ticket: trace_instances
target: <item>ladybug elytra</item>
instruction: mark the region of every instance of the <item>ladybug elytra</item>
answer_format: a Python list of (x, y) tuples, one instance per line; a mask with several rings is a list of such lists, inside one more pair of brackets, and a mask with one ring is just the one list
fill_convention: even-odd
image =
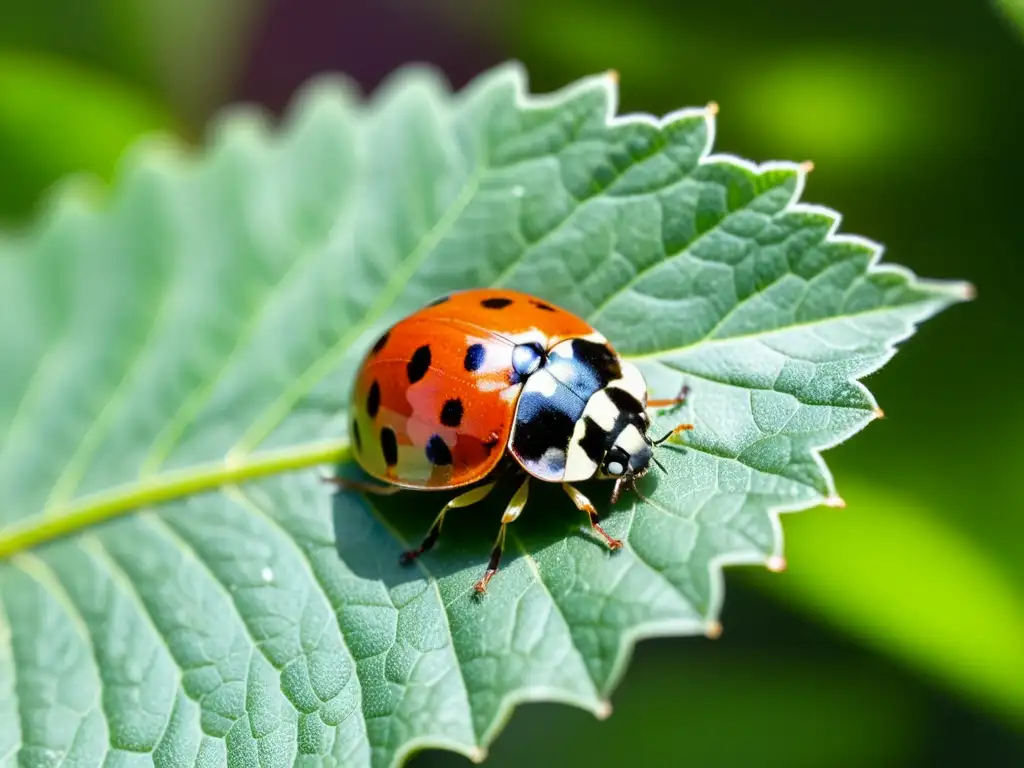
[(685, 401), (686, 389), (673, 399), (648, 400), (647, 384), (638, 368), (620, 357), (605, 337), (579, 317), (533, 296), (511, 290), (471, 289), (441, 297), (385, 331), (364, 357), (353, 387), (350, 430), (353, 454), (361, 468), (380, 483), (331, 478), (341, 488), (387, 495), (404, 489), (429, 490), (467, 489), (444, 506), (419, 547), (403, 554), (403, 562), (409, 563), (435, 545), (447, 510), (477, 503), (488, 495), (506, 469), (523, 478), (505, 511), (487, 569), (474, 588), (482, 593), (499, 566), (507, 525), (517, 518), (526, 504), (531, 479), (560, 484), (612, 550), (623, 544), (602, 530), (595, 506), (571, 484), (592, 479), (613, 479), (612, 503), (628, 488), (649, 470), (654, 446), (692, 425), (683, 423), (659, 439), (650, 438), (648, 408), (675, 405)]

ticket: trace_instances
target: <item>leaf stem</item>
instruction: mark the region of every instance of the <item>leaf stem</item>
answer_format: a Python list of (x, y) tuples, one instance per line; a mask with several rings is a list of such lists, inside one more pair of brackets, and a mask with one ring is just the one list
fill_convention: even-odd
[(106, 522), (135, 509), (257, 478), (321, 464), (335, 464), (348, 458), (350, 450), (349, 442), (338, 440), (252, 455), (234, 466), (224, 462), (213, 462), (178, 471), (151, 476), (140, 482), (126, 484), (89, 496), (39, 515), (29, 516), (0, 531), (0, 558), (4, 558), (94, 525)]

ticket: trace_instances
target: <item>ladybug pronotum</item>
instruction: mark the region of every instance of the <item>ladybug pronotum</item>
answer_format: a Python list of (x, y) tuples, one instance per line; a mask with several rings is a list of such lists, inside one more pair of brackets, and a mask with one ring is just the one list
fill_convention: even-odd
[(508, 471), (522, 479), (505, 511), (487, 569), (474, 588), (482, 593), (498, 568), (504, 544), (506, 527), (520, 515), (527, 501), (530, 480), (559, 483), (612, 550), (623, 544), (603, 531), (595, 507), (572, 484), (591, 479), (613, 479), (612, 503), (628, 488), (648, 471), (655, 446), (692, 425), (681, 424), (659, 439), (650, 438), (648, 409), (683, 403), (687, 391), (672, 399), (648, 400), (647, 384), (639, 370), (619, 356), (606, 338), (578, 316), (530, 295), (510, 290), (474, 289), (443, 296), (392, 326), (375, 341), (358, 370), (352, 396), (350, 434), (354, 456), (362, 469), (380, 483), (331, 477), (338, 487), (386, 495), (405, 489), (432, 490), (467, 489), (444, 506), (418, 548), (402, 555), (407, 564), (434, 546), (448, 510), (481, 502)]

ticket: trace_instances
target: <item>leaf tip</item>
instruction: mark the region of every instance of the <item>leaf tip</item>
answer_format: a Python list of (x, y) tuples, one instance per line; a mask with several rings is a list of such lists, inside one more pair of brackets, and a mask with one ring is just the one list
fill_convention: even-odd
[(717, 116), (719, 112), (719, 104), (715, 101), (710, 101), (706, 104), (705, 109), (709, 116), (713, 118)]
[(873, 411), (873, 415), (875, 419), (881, 419), (885, 417), (885, 414), (883, 409), (879, 407), (875, 407)]
[(709, 639), (717, 639), (722, 636), (723, 628), (721, 622), (717, 620), (711, 620), (706, 625), (704, 634)]
[(824, 504), (829, 507), (841, 509), (846, 507), (846, 502), (841, 497), (837, 496), (832, 496), (825, 499)]
[(815, 168), (815, 164), (811, 160), (807, 160), (799, 163), (800, 170), (805, 174), (810, 174)]
[(782, 555), (771, 555), (766, 561), (766, 568), (770, 571), (776, 573), (784, 572), (787, 568), (787, 561)]
[(488, 753), (486, 749), (478, 746), (469, 751), (468, 756), (471, 761), (475, 764), (481, 764), (485, 762), (488, 756)]
[(602, 700), (598, 705), (595, 711), (595, 715), (597, 719), (603, 721), (608, 719), (613, 714), (613, 707), (610, 701), (606, 700)]
[(958, 284), (959, 293), (963, 300), (968, 301), (974, 300), (977, 296), (977, 290), (974, 284), (967, 282), (963, 282)]
[(618, 71), (614, 69), (609, 69), (605, 72), (606, 76), (614, 85), (618, 85), (620, 81), (620, 75)]

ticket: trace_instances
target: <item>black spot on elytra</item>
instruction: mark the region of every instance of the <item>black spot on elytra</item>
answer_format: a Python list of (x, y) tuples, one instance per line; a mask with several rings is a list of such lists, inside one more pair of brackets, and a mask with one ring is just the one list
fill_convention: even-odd
[(442, 408), (440, 416), (441, 423), (445, 426), (454, 428), (460, 426), (464, 411), (461, 400), (456, 398), (446, 400)]
[(372, 349), (372, 354), (376, 355), (383, 349), (388, 340), (391, 331), (386, 331), (379, 338), (374, 345)]
[(433, 435), (428, 442), (425, 451), (426, 458), (435, 466), (451, 465), (453, 461), (451, 451), (440, 435)]
[(374, 381), (371, 386), (368, 393), (366, 406), (368, 415), (372, 418), (375, 418), (379, 410), (381, 397), (380, 388), (378, 382)]
[(537, 308), (544, 311), (553, 312), (558, 311), (553, 307), (543, 302), (535, 300), (531, 300), (531, 303)]
[(429, 345), (423, 345), (416, 350), (407, 365), (407, 374), (410, 383), (415, 383), (424, 377), (430, 367), (431, 359), (431, 353)]
[(383, 427), (380, 432), (380, 441), (383, 454), (385, 461), (388, 466), (395, 466), (398, 461), (398, 447), (396, 433), (389, 427)]
[(431, 307), (436, 306), (448, 301), (450, 297), (446, 295), (438, 298), (430, 302), (425, 306)]
[(351, 426), (351, 432), (354, 444), (357, 451), (361, 451), (361, 440), (359, 431), (358, 424), (354, 419)]
[(485, 350), (482, 344), (477, 343), (472, 345), (467, 348), (464, 361), (464, 366), (466, 370), (472, 372), (477, 370), (482, 366), (485, 355)]
[(489, 309), (501, 309), (513, 303), (511, 299), (500, 297), (493, 297), (491, 298), (484, 299), (480, 302), (482, 306)]

